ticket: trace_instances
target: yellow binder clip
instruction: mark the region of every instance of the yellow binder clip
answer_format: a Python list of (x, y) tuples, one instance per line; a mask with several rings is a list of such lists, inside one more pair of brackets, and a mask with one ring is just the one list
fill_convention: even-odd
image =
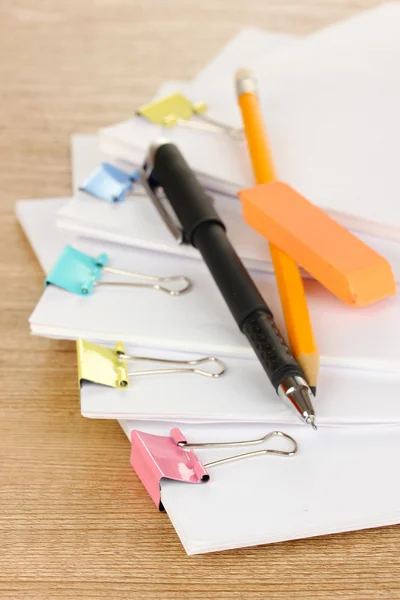
[[(129, 386), (129, 377), (148, 375), (186, 373), (192, 373), (210, 378), (218, 378), (225, 372), (226, 366), (220, 359), (213, 357), (206, 357), (186, 361), (129, 355), (125, 353), (124, 345), (120, 342), (116, 343), (114, 349), (105, 347), (79, 339), (77, 345), (78, 374), (80, 386), (85, 382), (89, 382), (116, 388), (125, 388)], [(138, 369), (128, 372), (127, 361), (153, 363), (172, 366), (169, 369), (164, 366), (160, 368)], [(209, 370), (199, 367), (206, 363), (210, 363)]]
[(128, 370), (126, 360), (120, 357), (124, 355), (124, 347), (122, 343), (116, 343), (114, 349), (104, 347), (79, 339), (77, 343), (78, 376), (80, 385), (84, 382), (90, 382), (111, 387), (122, 388), (129, 386)]
[(188, 99), (182, 94), (177, 92), (140, 107), (136, 111), (138, 115), (146, 119), (153, 124), (164, 127), (171, 127), (179, 125), (211, 132), (223, 132), (230, 136), (233, 140), (243, 140), (244, 136), (243, 129), (232, 127), (222, 122), (211, 117), (206, 114), (207, 104), (203, 102), (193, 102)]

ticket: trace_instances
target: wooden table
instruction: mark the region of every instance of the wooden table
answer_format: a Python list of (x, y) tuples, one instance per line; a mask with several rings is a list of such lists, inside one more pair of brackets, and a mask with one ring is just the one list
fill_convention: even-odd
[(1, 344), (0, 527), (0, 596), (1, 600), (25, 599), (201, 599), (365, 599), (400, 598), (399, 526), (187, 558), (166, 515), (159, 515), (129, 466), (129, 444), (116, 422), (84, 419), (80, 416), (74, 346), (70, 343), (30, 338), (27, 320), (42, 291), (43, 275), (12, 211), (17, 199), (67, 196), (70, 192), (69, 135), (75, 132), (95, 132), (98, 127), (127, 118), (138, 104), (148, 99), (163, 79), (190, 78), (242, 26), (258, 26), (277, 31), (304, 34), (378, 3), (372, 0), (98, 0), (90, 2), (79, 0), (3, 0), (0, 10), (1, 123), (0, 127), (1, 211), (0, 259)]

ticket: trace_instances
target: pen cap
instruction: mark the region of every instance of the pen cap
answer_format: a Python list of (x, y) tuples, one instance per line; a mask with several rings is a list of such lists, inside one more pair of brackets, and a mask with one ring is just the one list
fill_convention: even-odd
[(214, 208), (211, 198), (206, 194), (193, 172), (176, 146), (164, 140), (153, 142), (150, 151), (153, 167), (152, 176), (161, 187), (168, 199), (185, 232), (193, 245), (193, 235), (196, 229), (203, 223), (217, 223), (221, 228), (225, 228)]
[(250, 226), (287, 254), (337, 297), (348, 304), (356, 306), (365, 306), (395, 294), (396, 290), (394, 277), (388, 261), (325, 213), (289, 186), (279, 181), (260, 185), (238, 192), (242, 202), (244, 218)]

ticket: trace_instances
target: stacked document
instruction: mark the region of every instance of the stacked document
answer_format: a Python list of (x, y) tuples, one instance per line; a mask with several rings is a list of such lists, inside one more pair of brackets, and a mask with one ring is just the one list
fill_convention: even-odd
[[(257, 354), (224, 302), (223, 291), (199, 249), (187, 241), (168, 205), (168, 191), (158, 198), (153, 173), (147, 178), (153, 140), (164, 136), (176, 145), (208, 195), (233, 247), (271, 311), (286, 344), (291, 334), (275, 275), (276, 263), (267, 239), (246, 222), (238, 192), (255, 185), (234, 84), (235, 71), (250, 67), (258, 79), (258, 91), (278, 179), (288, 184), (390, 265), (394, 283), (400, 282), (400, 225), (398, 161), (400, 82), (400, 4), (388, 3), (304, 38), (272, 34), (256, 29), (241, 30), (191, 82), (164, 82), (154, 97), (131, 118), (88, 135), (71, 136), (72, 197), (19, 201), (16, 215), (43, 269), (46, 284), (29, 321), (32, 335), (76, 341), (81, 412), (85, 418), (118, 419), (131, 444), (132, 477), (139, 477), (144, 485), (143, 501), (166, 511), (188, 555), (400, 523), (400, 482), (394, 477), (400, 445), (400, 296), (397, 292), (363, 307), (346, 304), (322, 285), (313, 270), (303, 265), (300, 271), (320, 362), (317, 393), (313, 400), (318, 431), (301, 422), (267, 379), (262, 351)], [(165, 105), (172, 113), (178, 102), (196, 107), (191, 117), (159, 123), (154, 116)], [(247, 453), (241, 460), (224, 460)]]

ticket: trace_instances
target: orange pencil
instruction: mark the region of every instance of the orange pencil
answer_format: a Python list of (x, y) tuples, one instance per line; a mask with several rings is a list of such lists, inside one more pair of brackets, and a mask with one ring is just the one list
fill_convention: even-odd
[[(298, 267), (294, 260), (275, 246), (270, 243), (270, 250), (279, 292), (290, 345), (293, 353), (303, 370), (310, 387), (315, 395), (319, 366), (319, 356), (313, 333), (303, 283)], [(257, 84), (253, 73), (247, 69), (241, 69), (236, 74), (236, 87), (239, 105), (241, 110), (247, 142), (252, 163), (256, 184), (265, 184), (276, 179), (263, 117), (257, 95)]]

